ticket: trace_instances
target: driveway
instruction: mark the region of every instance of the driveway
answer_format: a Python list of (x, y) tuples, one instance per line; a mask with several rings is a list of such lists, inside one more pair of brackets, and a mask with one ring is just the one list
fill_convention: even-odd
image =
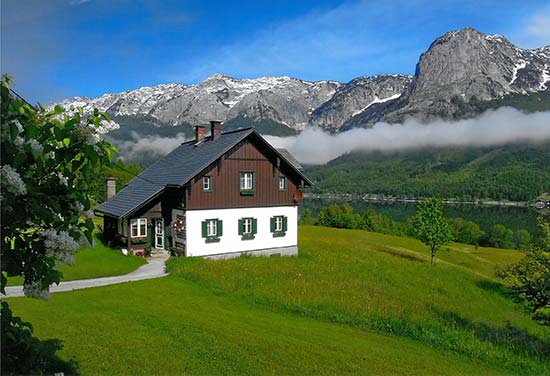
[[(158, 255), (147, 259), (148, 263), (140, 267), (134, 271), (125, 275), (88, 279), (63, 282), (58, 285), (54, 285), (50, 286), (50, 292), (52, 293), (104, 286), (126, 282), (135, 281), (158, 278), (169, 275), (165, 271), (165, 263), (169, 256), (167, 255)], [(6, 289), (6, 296), (2, 296), (2, 298), (11, 297), (20, 297), (24, 295), (22, 286), (8, 286)]]

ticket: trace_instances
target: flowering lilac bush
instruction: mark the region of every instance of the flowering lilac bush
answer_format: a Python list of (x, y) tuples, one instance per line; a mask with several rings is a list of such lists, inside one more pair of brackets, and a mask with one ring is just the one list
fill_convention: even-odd
[(101, 139), (99, 132), (94, 131), (109, 124), (108, 116), (97, 111), (85, 119), (79, 109), (67, 112), (58, 107), (47, 113), (43, 108), (36, 109), (13, 97), (9, 90), (10, 79), (4, 78), (1, 89), (1, 153), (0, 182), (2, 189), (0, 197), (2, 228), (2, 279), (1, 288), (3, 293), (7, 282), (4, 274), (24, 277), (25, 295), (36, 297), (45, 297), (49, 286), (60, 281), (62, 275), (54, 268), (59, 262), (74, 263), (73, 256), (83, 238), (92, 239), (93, 222), (90, 213), (89, 187), (95, 168), (109, 163), (116, 148)]
[[(4, 76), (1, 83), (0, 169), (1, 243), (1, 277), (0, 291), (4, 294), (8, 276), (22, 276), (24, 280), (24, 292), (27, 296), (48, 299), (50, 284), (59, 283), (62, 275), (55, 267), (60, 263), (74, 263), (73, 255), (83, 240), (92, 241), (93, 222), (90, 213), (89, 191), (94, 171), (99, 167), (109, 164), (116, 149), (95, 131), (109, 121), (107, 115), (97, 111), (85, 118), (80, 110), (64, 111), (60, 106), (48, 112), (42, 107), (36, 109), (13, 96), (9, 88), (11, 78)], [(32, 336), (32, 326), (13, 315), (7, 303), (1, 303), (2, 374), (35, 374), (52, 373), (47, 364), (54, 364), (54, 370), (63, 370), (57, 362), (51, 362), (59, 345), (50, 346)]]

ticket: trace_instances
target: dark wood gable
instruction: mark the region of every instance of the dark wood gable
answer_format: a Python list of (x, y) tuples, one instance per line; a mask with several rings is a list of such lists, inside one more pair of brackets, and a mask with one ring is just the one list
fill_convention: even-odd
[[(186, 209), (206, 209), (274, 206), (295, 205), (294, 199), (296, 192), (302, 183), (300, 176), (285, 162), (275, 153), (270, 149), (265, 147), (263, 142), (256, 135), (251, 135), (235, 146), (193, 179), (186, 189)], [(240, 172), (254, 172), (254, 195), (242, 195), (240, 189)], [(203, 191), (203, 176), (211, 176), (212, 191)], [(286, 176), (286, 191), (279, 190), (279, 176)]]

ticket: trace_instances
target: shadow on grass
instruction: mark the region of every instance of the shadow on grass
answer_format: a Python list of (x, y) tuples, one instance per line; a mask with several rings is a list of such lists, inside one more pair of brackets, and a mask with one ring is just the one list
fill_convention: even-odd
[(471, 320), (461, 316), (454, 312), (438, 312), (438, 314), (443, 321), (452, 327), (463, 329), (472, 334), (479, 339), (490, 343), (496, 346), (503, 347), (510, 349), (517, 353), (521, 352), (541, 359), (548, 360), (550, 356), (550, 341), (530, 334), (525, 330), (517, 327), (508, 322), (502, 326), (497, 326)]
[(56, 353), (63, 348), (62, 340), (56, 339), (41, 340), (33, 335), (33, 326), (28, 322), (23, 321), (20, 317), (14, 316), (7, 302), (1, 302), (1, 323), (0, 327), (1, 349), (1, 363), (0, 370), (2, 375), (48, 375), (53, 374), (74, 375), (78, 375), (78, 364), (72, 359), (67, 361), (60, 358)]
[(427, 261), (426, 259), (416, 255), (407, 253), (396, 249), (381, 247), (375, 249), (376, 251), (384, 253), (404, 259), (410, 261), (424, 263)]
[(65, 360), (60, 358), (56, 353), (63, 348), (62, 340), (56, 339), (40, 340), (34, 337), (31, 346), (24, 348), (20, 346), (9, 346), (2, 341), (2, 356), (1, 375), (22, 375), (45, 374), (79, 375), (77, 362), (73, 360)]
[(520, 309), (526, 313), (531, 313), (531, 311), (527, 305), (525, 300), (520, 297), (508, 288), (502, 284), (497, 282), (485, 280), (480, 280), (476, 282), (476, 286), (488, 292), (502, 296), (513, 301), (517, 304)]

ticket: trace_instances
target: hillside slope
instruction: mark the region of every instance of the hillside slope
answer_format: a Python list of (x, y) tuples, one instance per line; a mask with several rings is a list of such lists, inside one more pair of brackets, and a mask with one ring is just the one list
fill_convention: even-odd
[(517, 252), (452, 244), (450, 252), (440, 252), (435, 268), (429, 265), (429, 251), (415, 240), (359, 231), (301, 226), (298, 257), (244, 258), (220, 261), (183, 258), (170, 260), (171, 277), (52, 295), (50, 302), (21, 298), (9, 300), (14, 312), (32, 321), (39, 338), (60, 338), (64, 343), (63, 357), (75, 359), (84, 374), (354, 374), (431, 374), (464, 375), (544, 374), (550, 372), (550, 331), (534, 323), (524, 311), (506, 295), (506, 290), (492, 277), (495, 266), (517, 261), (522, 256)]
[(354, 153), (342, 156), (324, 165), (307, 167), (306, 172), (315, 184), (312, 191), (322, 193), (382, 193), (389, 195), (404, 197), (418, 197), (437, 196), (445, 198), (470, 199), (489, 198), (499, 200), (525, 201), (534, 199), (544, 192), (550, 191), (550, 143), (540, 145), (510, 145), (499, 147), (471, 149), (467, 148), (455, 148), (409, 151), (395, 154), (371, 153)]

